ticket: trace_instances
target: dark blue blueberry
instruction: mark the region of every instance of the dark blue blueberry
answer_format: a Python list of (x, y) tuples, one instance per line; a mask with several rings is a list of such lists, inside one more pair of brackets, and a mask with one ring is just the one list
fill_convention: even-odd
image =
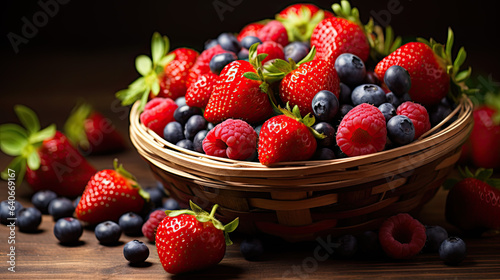
[(27, 207), (29, 208), (24, 208), (19, 211), (17, 215), (17, 225), (22, 232), (33, 232), (37, 230), (39, 225), (41, 224), (42, 219), (42, 215), (41, 211), (34, 207)]
[(264, 247), (263, 243), (260, 239), (255, 237), (250, 237), (252, 238), (245, 238), (240, 244), (240, 251), (245, 259), (250, 261), (254, 261), (257, 260), (263, 255), (264, 251)]
[(433, 127), (440, 123), (443, 120), (452, 112), (452, 108), (450, 106), (444, 105), (440, 103), (440, 104), (437, 105), (429, 109), (429, 116), (431, 124)]
[(363, 103), (367, 103), (377, 107), (383, 103), (387, 102), (386, 95), (383, 89), (376, 85), (372, 84), (362, 84), (364, 85), (357, 86), (352, 92), (351, 96), (352, 104), (355, 106), (359, 105)]
[(150, 200), (154, 205), (156, 207), (161, 207), (163, 202), (164, 193), (162, 189), (163, 188), (153, 187), (148, 187), (144, 188), (144, 190), (149, 193), (150, 199)]
[(56, 221), (61, 218), (69, 217), (73, 216), (73, 211), (74, 213), (75, 208), (72, 201), (69, 199), (64, 197), (60, 197), (51, 201), (48, 208), (48, 213), (52, 216), (54, 221)]
[(208, 133), (208, 130), (200, 130), (195, 136), (193, 140), (193, 145), (194, 151), (202, 153), (204, 153), (203, 146), (203, 141)]
[(200, 131), (206, 129), (208, 123), (204, 117), (200, 115), (195, 115), (191, 117), (190, 117), (186, 123), (184, 129), (184, 134), (186, 139), (193, 140), (195, 135)]
[(446, 264), (451, 265), (457, 265), (465, 259), (466, 255), (466, 244), (461, 238), (457, 237), (449, 237), (442, 242), (439, 248), (439, 256)]
[(337, 97), (331, 92), (327, 90), (321, 90), (313, 97), (312, 101), (312, 105), (313, 113), (317, 121), (321, 121), (328, 122), (332, 121), (335, 117), (339, 109), (339, 102)]
[(194, 151), (194, 149), (193, 142), (191, 140), (187, 139), (183, 139), (176, 143), (176, 146), (180, 147), (185, 149)]
[(386, 98), (388, 103), (392, 104), (396, 109), (402, 102), (400, 101), (403, 99), (397, 96), (393, 93), (392, 92), (388, 92), (387, 94), (386, 92)]
[(219, 75), (225, 66), (234, 61), (238, 59), (238, 58), (235, 54), (230, 52), (225, 52), (227, 53), (222, 53), (214, 55), (210, 61), (209, 64), (210, 69), (214, 74)]
[(210, 39), (206, 41), (204, 45), (204, 49), (207, 50), (218, 45), (218, 40), (214, 39)]
[(406, 116), (400, 115), (396, 115), (390, 119), (387, 123), (387, 134), (391, 142), (395, 144), (400, 146), (408, 144), (412, 142), (414, 138), (415, 133), (415, 129), (412, 121)]
[(174, 112), (173, 116), (175, 121), (179, 122), (183, 127), (187, 121), (191, 116), (196, 115), (201, 115), (202, 113), (201, 109), (197, 107), (190, 107), (186, 105), (178, 107)]
[(348, 156), (342, 151), (338, 145), (334, 145), (333, 148), (334, 154), (335, 152), (335, 157), (340, 159), (343, 158), (347, 158)]
[(322, 139), (317, 139), (318, 148), (319, 147), (329, 147), (336, 143), (335, 132), (336, 132), (334, 127), (329, 123), (325, 122), (320, 122), (311, 127), (319, 133), (324, 135), (326, 137)]
[(352, 91), (346, 84), (342, 83), (340, 83), (340, 87), (339, 100), (340, 104), (352, 104), (351, 95)]
[(131, 264), (135, 264), (142, 263), (149, 257), (149, 250), (148, 246), (144, 243), (138, 240), (134, 240), (125, 244), (123, 251), (124, 256)]
[(55, 236), (61, 243), (65, 244), (76, 243), (81, 236), (83, 232), (83, 228), (81, 224), (77, 219), (70, 217), (66, 217), (60, 219), (55, 223), (53, 231)]
[(341, 104), (338, 114), (340, 121), (345, 116), (352, 108), (353, 110), (353, 106), (349, 104), (344, 104), (342, 106)]
[(81, 196), (76, 197), (73, 201), (73, 205), (75, 208), (76, 209), (81, 199)]
[(340, 236), (337, 240), (339, 246), (335, 249), (335, 254), (340, 257), (343, 258), (352, 258), (356, 253), (358, 249), (358, 242), (356, 237), (352, 235), (348, 234), (346, 235)]
[(32, 197), (31, 201), (34, 206), (44, 214), (48, 214), (48, 207), (50, 203), (53, 199), (57, 198), (57, 194), (55, 192), (48, 190), (43, 190), (36, 192)]
[(336, 157), (335, 152), (331, 149), (330, 148), (320, 147), (315, 152), (312, 158), (312, 160), (328, 160), (335, 159)]
[(165, 200), (163, 204), (163, 208), (167, 210), (179, 210), (180, 208), (179, 203), (173, 198), (169, 198)]
[(350, 86), (356, 86), (363, 83), (366, 73), (366, 69), (364, 64), (362, 60), (357, 56), (353, 54), (348, 53), (344, 53), (339, 55), (336, 60), (334, 66), (337, 72), (339, 78), (341, 82), (346, 84)]
[(240, 43), (234, 35), (230, 33), (222, 33), (218, 36), (217, 40), (222, 49), (235, 53), (237, 53), (240, 51), (241, 47)]
[(375, 73), (372, 71), (367, 71), (365, 77), (364, 81), (362, 82), (365, 84), (375, 84), (379, 86), (381, 85), (380, 81), (377, 77)]
[(238, 54), (237, 56), (239, 60), (247, 60), (248, 62), (249, 55), (249, 51), (247, 49), (243, 48), (242, 48)]
[(384, 75), (384, 82), (389, 89), (391, 91), (397, 96), (401, 96), (405, 93), (409, 92), (411, 85), (411, 80), (410, 75), (406, 69), (398, 65), (393, 65), (387, 69)]
[(284, 47), (285, 61), (289, 61), (290, 57), (294, 62), (299, 63), (302, 59), (306, 57), (310, 50), (308, 46), (301, 42), (294, 42), (290, 43)]
[(426, 230), (426, 235), (427, 237), (424, 249), (425, 252), (436, 253), (438, 252), (442, 242), (448, 238), (448, 234), (446, 230), (440, 226), (425, 226)]
[(212, 123), (208, 123), (207, 126), (206, 130), (210, 131), (211, 130), (216, 126)]
[(185, 138), (183, 126), (178, 122), (174, 121), (167, 124), (164, 129), (164, 139), (169, 142), (174, 144), (181, 140)]
[(95, 231), (95, 236), (100, 243), (106, 245), (114, 244), (118, 243), (122, 233), (122, 230), (118, 224), (112, 221), (104, 221), (106, 222), (99, 223), (95, 228), (94, 233)]
[(411, 96), (410, 97), (409, 93), (404, 93), (400, 98), (400, 100), (401, 104), (408, 101), (412, 101)]
[(185, 106), (186, 105), (186, 101), (185, 96), (180, 96), (182, 97), (178, 97), (175, 101), (175, 102), (178, 106), (179, 107)]
[(142, 226), (144, 222), (143, 218), (137, 214), (132, 212), (128, 212), (130, 213), (123, 214), (119, 219), (118, 223), (121, 229), (125, 235), (130, 236), (138, 236), (142, 235)]
[(396, 116), (396, 108), (390, 103), (382, 103), (378, 108), (383, 114), (385, 118), (386, 122), (388, 122), (392, 117)]
[(247, 36), (243, 38), (242, 39), (240, 43), (241, 43), (241, 47), (247, 49), (247, 50), (250, 49), (251, 46), (256, 43), (262, 43), (262, 42), (258, 37), (252, 36)]
[(21, 203), (15, 200), (5, 200), (0, 203), (0, 215), (1, 223), (6, 225), (13, 221), (9, 220), (9, 218), (16, 218), (19, 211), (24, 208)]

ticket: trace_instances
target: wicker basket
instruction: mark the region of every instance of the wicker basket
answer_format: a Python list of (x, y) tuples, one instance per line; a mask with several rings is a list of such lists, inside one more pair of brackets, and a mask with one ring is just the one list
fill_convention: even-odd
[(240, 216), (239, 230), (245, 232), (261, 232), (277, 236), (289, 241), (313, 240), (318, 236), (352, 234), (377, 228), (385, 218), (400, 212), (414, 213), (432, 198), (459, 158), (462, 146), (473, 126), (471, 101), (464, 96), (453, 112), (438, 125), (411, 144), (369, 155), (323, 161), (309, 161), (282, 163), (269, 168), (257, 162), (238, 161), (209, 156), (181, 148), (169, 143), (139, 122), (138, 102), (132, 108), (130, 115), (130, 137), (139, 154), (148, 162), (155, 177), (163, 183), (166, 190), (182, 204), (187, 205), (189, 199), (206, 208), (219, 203), (218, 218), (224, 223)]

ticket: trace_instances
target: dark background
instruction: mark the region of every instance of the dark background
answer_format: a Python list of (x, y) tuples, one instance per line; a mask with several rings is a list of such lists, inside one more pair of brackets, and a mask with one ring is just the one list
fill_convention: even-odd
[[(12, 108), (14, 104), (22, 103), (33, 108), (41, 115), (42, 123), (63, 123), (63, 118), (51, 119), (55, 110), (61, 115), (67, 114), (78, 98), (85, 98), (99, 109), (113, 113), (110, 117), (127, 123), (125, 115), (114, 103), (114, 92), (125, 87), (138, 76), (134, 67), (134, 58), (141, 53), (149, 54), (149, 45), (152, 32), (157, 31), (170, 37), (171, 48), (186, 46), (201, 50), (205, 41), (225, 31), (238, 32), (246, 23), (272, 17), (283, 8), (296, 1), (229, 0), (189, 1), (129, 1), (65, 0), (66, 4), (60, 4), (54, 0), (43, 0), (44, 3), (57, 3), (58, 9), (26, 44), (21, 44), (16, 55), (6, 35), (11, 32), (22, 36), (23, 16), (33, 23), (33, 16), (43, 10), (37, 1), (1, 0), (1, 48), (0, 117), (1, 123), (15, 119)], [(394, 0), (372, 1), (352, 0), (351, 4), (359, 8), (363, 22), (367, 22), (370, 15), (384, 13), (390, 4), (398, 6), (400, 12), (386, 19), (393, 27), (397, 34), (410, 38), (417, 36), (427, 38), (432, 37), (441, 42), (445, 43), (448, 25), (455, 31), (455, 53), (464, 45), (469, 54), (466, 64), (472, 66), (476, 75), (498, 77), (497, 69), (500, 56), (494, 42), (500, 35), (494, 19), (497, 13), (493, 6), (494, 2), (478, 1), (457, 2), (449, 0), (442, 1), (420, 0)], [(215, 4), (232, 6), (222, 14), (222, 21), (214, 6)], [(310, 1), (328, 10), (335, 1)], [(40, 106), (45, 100), (50, 100), (50, 106)]]

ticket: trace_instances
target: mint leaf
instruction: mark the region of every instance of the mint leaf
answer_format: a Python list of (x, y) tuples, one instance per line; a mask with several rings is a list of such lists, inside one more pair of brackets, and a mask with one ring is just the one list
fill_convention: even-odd
[(137, 71), (142, 75), (145, 76), (151, 71), (153, 64), (150, 58), (145, 55), (139, 55), (136, 59), (135, 63)]
[(14, 108), (15, 112), (18, 117), (20, 121), (27, 130), (29, 134), (30, 134), (39, 130), (40, 128), (40, 124), (38, 118), (33, 110), (23, 105), (15, 105)]

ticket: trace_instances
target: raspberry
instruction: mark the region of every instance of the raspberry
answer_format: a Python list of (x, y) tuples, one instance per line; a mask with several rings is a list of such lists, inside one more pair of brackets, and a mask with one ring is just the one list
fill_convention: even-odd
[(363, 103), (350, 110), (343, 118), (338, 128), (336, 138), (337, 144), (344, 153), (349, 156), (355, 156), (369, 154), (384, 150), (386, 142), (387, 134), (385, 118), (381, 111), (376, 107), (367, 103)]
[(187, 91), (185, 96), (186, 100), (186, 104), (191, 107), (205, 108), (208, 103), (210, 97), (212, 92), (213, 87), (218, 77), (215, 73), (210, 72), (199, 76), (198, 80), (189, 87)]
[(286, 29), (282, 23), (276, 20), (271, 20), (273, 21), (268, 22), (264, 27), (257, 32), (257, 36), (262, 42), (269, 41), (273, 41), (282, 45), (282, 46), (286, 46), (289, 43), (287, 30)]
[(174, 100), (170, 98), (157, 97), (150, 100), (145, 106), (144, 111), (140, 114), (140, 119), (141, 123), (162, 137), (164, 127), (170, 122), (175, 120), (173, 116), (175, 111), (178, 107)]
[(242, 39), (248, 36), (253, 36), (257, 37), (257, 35), (258, 31), (264, 27), (264, 24), (258, 23), (250, 23), (241, 29), (241, 30), (237, 36), (238, 41), (242, 42)]
[(215, 46), (210, 48), (202, 52), (198, 57), (196, 61), (189, 71), (189, 75), (187, 78), (186, 86), (188, 88), (197, 81), (199, 76), (206, 73), (210, 72), (209, 64), (212, 58), (217, 54), (229, 52), (225, 50), (219, 45)]
[(155, 238), (156, 230), (159, 224), (166, 216), (165, 211), (161, 210), (155, 210), (149, 215), (149, 219), (143, 224), (142, 228), (142, 232), (147, 239), (151, 242), (155, 242)]
[(405, 213), (401, 213), (387, 219), (381, 226), (379, 230), (379, 240), (382, 247), (388, 256), (397, 259), (408, 259), (418, 254), (424, 247), (426, 240), (426, 231), (424, 226), (417, 220)]
[(244, 160), (250, 157), (256, 150), (257, 134), (253, 128), (246, 122), (238, 119), (228, 119), (223, 122), (215, 126), (207, 135), (203, 142), (203, 149), (207, 155), (228, 158), (238, 160)]
[(404, 115), (408, 117), (414, 124), (415, 132), (414, 140), (418, 138), (430, 129), (431, 125), (428, 113), (425, 107), (417, 103), (411, 102), (412, 101), (407, 101), (398, 106), (396, 113), (398, 115)]
[(257, 50), (257, 54), (261, 54), (264, 53), (269, 55), (261, 62), (264, 63), (271, 60), (279, 58), (280, 59), (285, 59), (284, 51), (282, 45), (273, 41), (264, 41), (263, 43), (258, 45)]

